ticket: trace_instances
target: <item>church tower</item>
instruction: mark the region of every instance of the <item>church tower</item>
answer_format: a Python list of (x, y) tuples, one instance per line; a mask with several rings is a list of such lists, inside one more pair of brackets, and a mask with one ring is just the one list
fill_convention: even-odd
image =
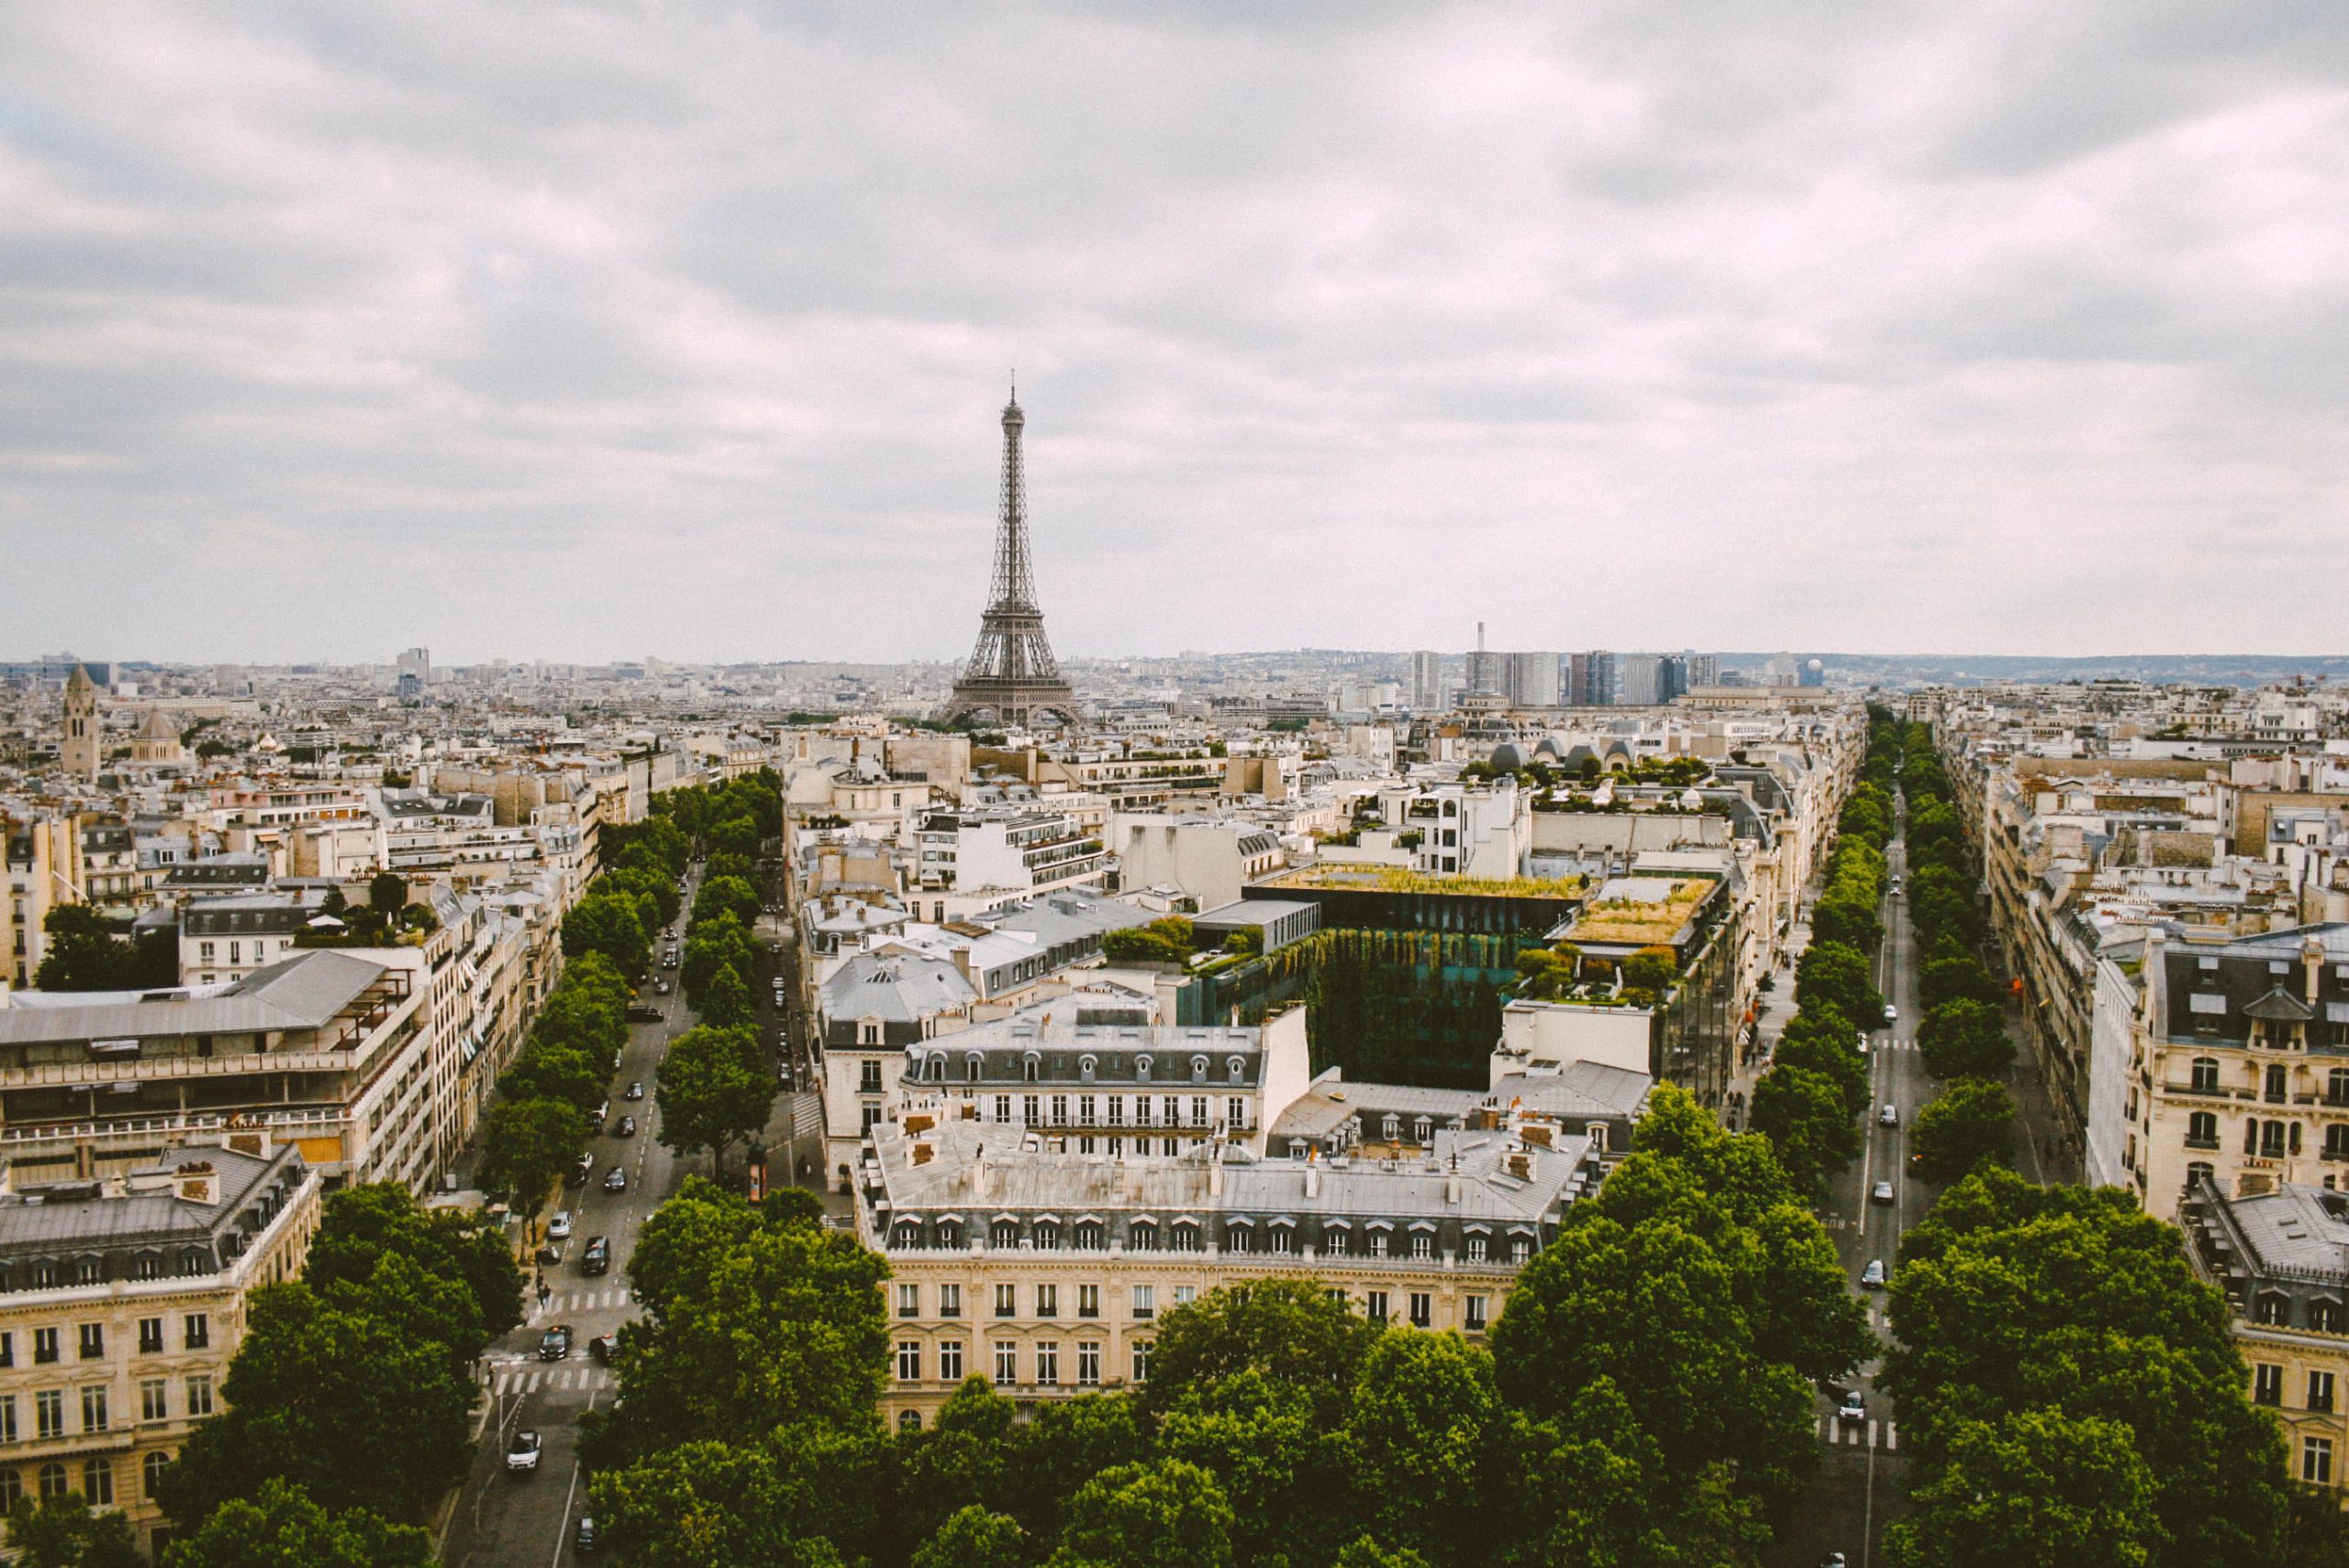
[(101, 735), (96, 689), (84, 666), (76, 662), (67, 680), (63, 695), (61, 764), (64, 772), (79, 779), (95, 780), (101, 759)]

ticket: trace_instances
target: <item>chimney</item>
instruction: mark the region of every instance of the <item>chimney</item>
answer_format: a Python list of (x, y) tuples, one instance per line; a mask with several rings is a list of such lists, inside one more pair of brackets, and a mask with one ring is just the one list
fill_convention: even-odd
[(2301, 950), (2305, 978), (2305, 1002), (2313, 1009), (2321, 1010), (2320, 1001), (2320, 979), (2324, 952), (2323, 941), (2317, 934), (2311, 932), (2304, 936)]
[(1209, 1173), (1209, 1196), (1219, 1198), (1223, 1192), (1222, 1160), (1222, 1143), (1219, 1138), (1208, 1143), (1208, 1151)]
[(1319, 1199), (1320, 1189), (1320, 1170), (1318, 1159), (1318, 1145), (1308, 1151), (1304, 1177), (1304, 1195), (1308, 1200)]
[(991, 1174), (985, 1160), (984, 1144), (975, 1146), (971, 1162), (970, 1178), (974, 1198), (984, 1199), (991, 1195)]
[(1451, 1157), (1446, 1175), (1444, 1189), (1444, 1198), (1447, 1206), (1458, 1206), (1462, 1201), (1463, 1184), (1459, 1168), (1458, 1155), (1455, 1149)]
[(197, 1162), (181, 1165), (175, 1172), (176, 1195), (180, 1201), (208, 1206), (219, 1203), (219, 1185), (217, 1173), (210, 1162)]

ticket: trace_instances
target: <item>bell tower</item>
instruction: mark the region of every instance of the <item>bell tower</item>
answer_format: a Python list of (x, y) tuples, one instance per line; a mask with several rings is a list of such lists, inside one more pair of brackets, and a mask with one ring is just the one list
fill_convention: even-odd
[(83, 665), (76, 662), (67, 678), (62, 703), (62, 731), (60, 751), (62, 771), (77, 778), (93, 781), (97, 777), (101, 758), (101, 735), (96, 688)]

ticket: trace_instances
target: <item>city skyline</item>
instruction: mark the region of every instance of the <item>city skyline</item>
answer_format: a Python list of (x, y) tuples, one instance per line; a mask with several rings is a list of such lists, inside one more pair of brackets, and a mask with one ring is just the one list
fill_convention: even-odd
[(1113, 11), (931, 12), (918, 27), (843, 12), (756, 24), (691, 7), (650, 19), (580, 7), (95, 13), (57, 5), (0, 18), (0, 525), (18, 646), (206, 660), (367, 659), (420, 641), (462, 657), (957, 660), (978, 612), (994, 517), (995, 411), (1015, 364), (1029, 411), (1036, 573), (1060, 651), (1075, 659), (1264, 643), (1453, 648), (1483, 618), (1496, 646), (1692, 646), (2325, 651), (2327, 588), (2349, 572), (2349, 450), (2337, 416), (2348, 282), (2349, 21), (2330, 11), (2229, 18), (2142, 6), (1837, 19), (1653, 9), (1541, 20), (1470, 8), (1130, 18)]

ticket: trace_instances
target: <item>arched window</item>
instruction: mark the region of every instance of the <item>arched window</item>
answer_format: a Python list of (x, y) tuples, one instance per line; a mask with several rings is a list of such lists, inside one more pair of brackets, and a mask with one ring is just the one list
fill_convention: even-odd
[(1017, 1222), (1006, 1219), (993, 1221), (990, 1231), (990, 1246), (997, 1250), (1010, 1250), (1016, 1248), (1019, 1240)]
[(2286, 1124), (2277, 1120), (2268, 1120), (2261, 1126), (2260, 1151), (2262, 1156), (2271, 1158), (2282, 1157), (2285, 1152)]
[(1136, 1251), (1156, 1251), (1159, 1245), (1159, 1229), (1153, 1221), (1141, 1220), (1133, 1223), (1130, 1229), (1130, 1244)]
[(943, 1082), (945, 1062), (943, 1055), (932, 1055), (927, 1060), (928, 1078), (933, 1082)]
[(966, 1081), (975, 1083), (983, 1077), (983, 1058), (979, 1052), (968, 1052), (964, 1060)]
[(1206, 1081), (1208, 1067), (1208, 1058), (1203, 1055), (1197, 1055), (1191, 1061), (1191, 1075), (1193, 1083), (1202, 1083)]
[(2243, 1152), (2247, 1155), (2255, 1155), (2258, 1151), (2258, 1142), (2261, 1124), (2258, 1118), (2247, 1118)]
[(897, 1420), (898, 1431), (906, 1433), (918, 1432), (921, 1429), (921, 1418), (919, 1412), (914, 1409), (906, 1409), (900, 1413)]
[(1059, 1251), (1061, 1246), (1061, 1227), (1056, 1221), (1040, 1220), (1032, 1228), (1033, 1246), (1039, 1251)]
[(21, 1477), (17, 1466), (0, 1466), (0, 1514), (10, 1510), (23, 1495)]
[(2254, 1305), (2254, 1318), (2262, 1325), (2288, 1326), (2290, 1319), (2290, 1305), (2288, 1297), (2279, 1293), (2264, 1293), (2256, 1297)]
[(1607, 1124), (1600, 1122), (1586, 1123), (1586, 1131), (1593, 1151), (1601, 1154), (1609, 1152), (1609, 1131)]
[(2198, 1111), (2189, 1116), (2187, 1141), (2189, 1147), (2215, 1149), (2218, 1145), (2218, 1124), (2215, 1113)]
[(44, 1500), (64, 1496), (69, 1488), (65, 1466), (61, 1462), (53, 1461), (41, 1465), (37, 1475), (39, 1496)]
[(2192, 1088), (2196, 1093), (2216, 1093), (2219, 1089), (2220, 1063), (2214, 1059), (2205, 1057), (2195, 1059), (2191, 1064)]
[(1244, 1060), (1237, 1055), (1228, 1059), (1227, 1066), (1229, 1082), (1237, 1084), (1244, 1082)]
[(2200, 1181), (2214, 1177), (2214, 1167), (2208, 1162), (2193, 1162), (2188, 1166), (2187, 1180), (2189, 1187)]
[(115, 1501), (113, 1467), (110, 1459), (94, 1456), (83, 1462), (82, 1493), (85, 1500), (94, 1507), (111, 1507)]
[(1030, 1052), (1026, 1055), (1023, 1062), (1023, 1077), (1026, 1082), (1034, 1083), (1039, 1081), (1041, 1065), (1040, 1059), (1036, 1053)]

